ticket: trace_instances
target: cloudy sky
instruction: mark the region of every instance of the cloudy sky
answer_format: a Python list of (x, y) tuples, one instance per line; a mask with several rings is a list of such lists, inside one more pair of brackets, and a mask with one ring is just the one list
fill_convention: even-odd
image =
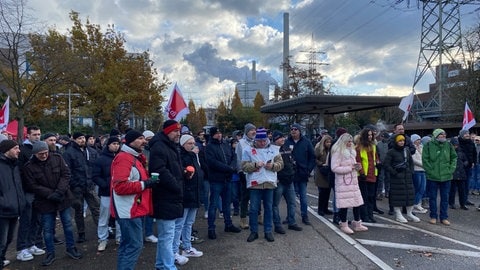
[[(216, 106), (219, 99), (226, 93), (231, 93), (236, 82), (241, 82), (251, 78), (251, 61), (257, 61), (257, 79), (282, 84), (282, 72), (279, 68), (282, 62), (283, 36), (283, 12), (290, 13), (290, 54), (294, 63), (308, 61), (308, 50), (325, 52), (317, 55), (316, 61), (329, 64), (320, 66), (319, 71), (325, 75), (335, 94), (361, 95), (365, 94), (403, 96), (411, 91), (417, 63), (420, 45), (421, 9), (417, 8), (416, 0), (406, 1), (394, 6), (394, 0), (237, 0), (28, 0), (28, 6), (38, 20), (64, 33), (72, 26), (67, 14), (72, 10), (79, 12), (83, 22), (86, 18), (105, 29), (110, 24), (114, 24), (116, 29), (124, 33), (127, 41), (126, 48), (133, 53), (149, 50), (160, 74), (166, 74), (170, 81), (177, 82), (185, 97), (193, 99), (198, 106)], [(478, 16), (478, 5), (462, 6), (462, 27), (467, 28), (480, 20)], [(426, 85), (434, 80), (429, 73), (419, 84), (419, 92), (426, 91)]]

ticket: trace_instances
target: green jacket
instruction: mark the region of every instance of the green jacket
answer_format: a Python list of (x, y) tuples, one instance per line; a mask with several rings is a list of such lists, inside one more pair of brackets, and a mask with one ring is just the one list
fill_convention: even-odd
[(423, 166), (425, 170), (427, 179), (433, 181), (437, 181), (442, 182), (452, 180), (454, 172), (456, 168), (457, 159), (457, 155), (455, 150), (453, 146), (448, 142), (441, 143), (434, 139), (429, 142), (423, 147), (422, 158)]

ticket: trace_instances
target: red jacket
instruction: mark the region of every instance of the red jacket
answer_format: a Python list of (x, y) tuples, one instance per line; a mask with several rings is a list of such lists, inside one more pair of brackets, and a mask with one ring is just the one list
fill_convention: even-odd
[(112, 181), (111, 184), (111, 213), (113, 217), (122, 218), (134, 218), (141, 217), (154, 214), (153, 212), (151, 189), (145, 189), (144, 181), (148, 179), (148, 173), (144, 165), (146, 160), (143, 154), (137, 152), (126, 145), (123, 145), (119, 154), (114, 159), (112, 163), (111, 170)]

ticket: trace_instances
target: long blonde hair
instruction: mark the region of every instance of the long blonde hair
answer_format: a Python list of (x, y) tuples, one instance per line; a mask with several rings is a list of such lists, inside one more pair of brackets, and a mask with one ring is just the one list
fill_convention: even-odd
[[(355, 158), (356, 156), (356, 152), (354, 148), (352, 135), (348, 134), (349, 133), (345, 133), (340, 136), (336, 142), (332, 147), (331, 152), (332, 154), (337, 152), (342, 154), (345, 158)], [(349, 147), (347, 147), (347, 144), (350, 140), (353, 144)]]

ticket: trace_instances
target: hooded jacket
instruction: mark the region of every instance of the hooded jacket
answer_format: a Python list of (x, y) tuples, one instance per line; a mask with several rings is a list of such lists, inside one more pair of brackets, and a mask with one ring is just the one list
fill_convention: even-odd
[(126, 145), (122, 145), (121, 151), (114, 159), (112, 163), (111, 170), (112, 181), (111, 184), (111, 200), (110, 209), (113, 217), (129, 219), (152, 215), (152, 200), (151, 189), (145, 187), (143, 181), (148, 180), (148, 173), (145, 167), (146, 161), (144, 156), (136, 151), (132, 148)]
[(423, 166), (428, 180), (442, 182), (452, 180), (453, 176), (457, 163), (457, 155), (453, 146), (448, 142), (440, 142), (436, 139), (432, 139), (431, 141), (426, 144), (423, 148), (422, 157)]

